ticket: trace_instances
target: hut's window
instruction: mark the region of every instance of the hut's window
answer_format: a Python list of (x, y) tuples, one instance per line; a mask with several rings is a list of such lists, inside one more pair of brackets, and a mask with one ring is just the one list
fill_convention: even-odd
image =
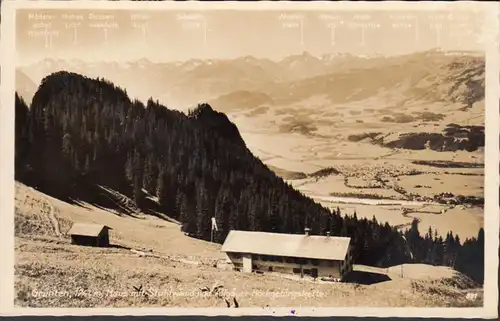
[(298, 274), (302, 273), (301, 272), (301, 269), (299, 268), (293, 268), (293, 273)]
[(269, 272), (272, 272), (273, 271), (273, 267), (270, 266), (268, 269)]

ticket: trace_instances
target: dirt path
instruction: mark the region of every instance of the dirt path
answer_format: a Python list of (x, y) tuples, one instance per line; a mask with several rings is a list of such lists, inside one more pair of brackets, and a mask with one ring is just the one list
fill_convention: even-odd
[[(35, 211), (35, 216), (38, 216), (44, 223), (47, 229), (52, 229), (55, 236), (60, 237), (61, 235), (59, 223), (55, 215), (56, 209), (49, 199), (46, 197), (37, 198), (29, 195), (29, 193), (24, 193), (23, 201), (20, 202), (21, 206), (27, 206)], [(31, 186), (29, 190), (36, 191)]]
[(55, 235), (58, 237), (62, 236), (61, 235), (59, 223), (55, 215), (55, 208), (48, 198), (45, 198), (45, 200), (49, 207), (50, 208), (47, 214), (48, 217), (54, 230)]

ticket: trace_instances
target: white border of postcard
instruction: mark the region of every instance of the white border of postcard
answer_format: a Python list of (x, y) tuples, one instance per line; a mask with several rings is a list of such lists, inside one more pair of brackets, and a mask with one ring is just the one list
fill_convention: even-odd
[[(208, 316), (223, 315), (259, 315), (286, 316), (293, 309), (296, 316), (353, 316), (406, 317), (485, 318), (497, 318), (498, 291), (499, 199), (499, 98), (499, 34), (500, 4), (495, 1), (489, 2), (359, 2), (290, 2), (286, 1), (272, 2), (263, 1), (257, 2), (198, 2), (194, 1), (184, 2), (166, 1), (162, 2), (128, 1), (48, 1), (4, 0), (1, 4), (1, 90), (0, 137), (2, 156), (0, 162), (2, 221), (0, 229), (2, 261), (0, 273), (0, 315), (204, 315)], [(390, 10), (413, 9), (421, 11), (429, 11), (448, 8), (483, 11), (486, 17), (483, 32), (486, 55), (486, 85), (485, 112), (486, 134), (485, 159), (485, 216), (484, 220), (485, 234), (485, 255), (484, 308), (368, 308), (362, 307), (340, 308), (315, 308), (297, 307), (264, 309), (260, 308), (240, 308), (236, 309), (218, 308), (98, 308), (93, 309), (59, 308), (14, 308), (14, 205), (14, 79), (16, 62), (15, 49), (15, 10), (20, 9), (70, 9), (183, 10), (197, 9), (212, 10), (224, 9), (241, 10), (288, 10), (292, 9), (309, 10), (339, 9), (346, 10)]]

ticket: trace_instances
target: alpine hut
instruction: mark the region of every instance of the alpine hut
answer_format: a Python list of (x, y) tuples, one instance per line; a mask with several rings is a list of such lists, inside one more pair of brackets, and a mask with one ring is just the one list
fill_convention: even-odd
[(321, 277), (334, 279), (340, 282), (352, 269), (353, 258), (352, 253), (352, 248), (349, 237), (341, 237), (310, 235), (307, 228), (305, 234), (289, 234), (234, 230), (230, 231), (221, 249), (227, 256), (236, 270), (243, 270), (243, 272), (276, 272), (299, 275), (303, 277), (307, 275), (314, 278)]
[(68, 232), (67, 234), (71, 236), (71, 244), (84, 245), (90, 246), (105, 247), (109, 246), (109, 231), (111, 228), (107, 226), (98, 224), (93, 224), (75, 223)]

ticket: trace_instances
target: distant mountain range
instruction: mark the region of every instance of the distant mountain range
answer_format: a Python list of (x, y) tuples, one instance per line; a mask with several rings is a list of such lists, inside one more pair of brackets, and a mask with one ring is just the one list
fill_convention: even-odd
[(38, 87), (38, 85), (32, 80), (22, 71), (19, 69), (17, 69), (15, 75), (16, 79), (15, 80), (15, 88), (18, 94), (26, 100), (31, 101), (31, 99)]
[(354, 66), (367, 59), (349, 55), (327, 55), (320, 57), (315, 57), (305, 51), (303, 54), (290, 56), (280, 61), (274, 61), (267, 59), (260, 59), (249, 56), (226, 60), (205, 60), (193, 59), (179, 62), (163, 63), (152, 62), (145, 58), (125, 63), (109, 62), (90, 63), (77, 60), (63, 60), (49, 58), (37, 63), (19, 68), (37, 84), (42, 78), (53, 72), (64, 70), (78, 73), (91, 77), (104, 77), (128, 89), (132, 95), (143, 98), (151, 96), (166, 103), (192, 104), (200, 100), (206, 100), (238, 90), (255, 90), (266, 87), (266, 85), (296, 80), (311, 77), (341, 69), (345, 66)]
[[(173, 108), (184, 109), (199, 102), (211, 101), (215, 109), (224, 110), (234, 108), (233, 103), (245, 101), (251, 95), (250, 106), (255, 98), (259, 103), (286, 103), (303, 99), (312, 95), (325, 95), (335, 103), (348, 99), (357, 99), (384, 90), (404, 84), (420, 96), (425, 95), (450, 96), (446, 99), (463, 99), (463, 94), (455, 92), (471, 79), (460, 74), (468, 69), (478, 71), (473, 77), (484, 88), (484, 58), (475, 53), (454, 53), (432, 50), (424, 52), (392, 57), (373, 56), (369, 57), (346, 54), (332, 54), (316, 57), (307, 52), (290, 56), (278, 61), (257, 58), (249, 56), (224, 60), (202, 60), (194, 59), (180, 62), (164, 63), (152, 62), (145, 58), (125, 63), (109, 62), (90, 63), (77, 60), (61, 60), (49, 58), (35, 64), (21, 67), (17, 70), (25, 75), (19, 74), (16, 85), (21, 96), (29, 102), (33, 94), (42, 78), (53, 72), (64, 70), (81, 74), (90, 77), (105, 78), (126, 89), (129, 94), (142, 100), (152, 97)], [(429, 86), (434, 86), (436, 81), (445, 81), (446, 85), (439, 83), (441, 93), (428, 93)]]

